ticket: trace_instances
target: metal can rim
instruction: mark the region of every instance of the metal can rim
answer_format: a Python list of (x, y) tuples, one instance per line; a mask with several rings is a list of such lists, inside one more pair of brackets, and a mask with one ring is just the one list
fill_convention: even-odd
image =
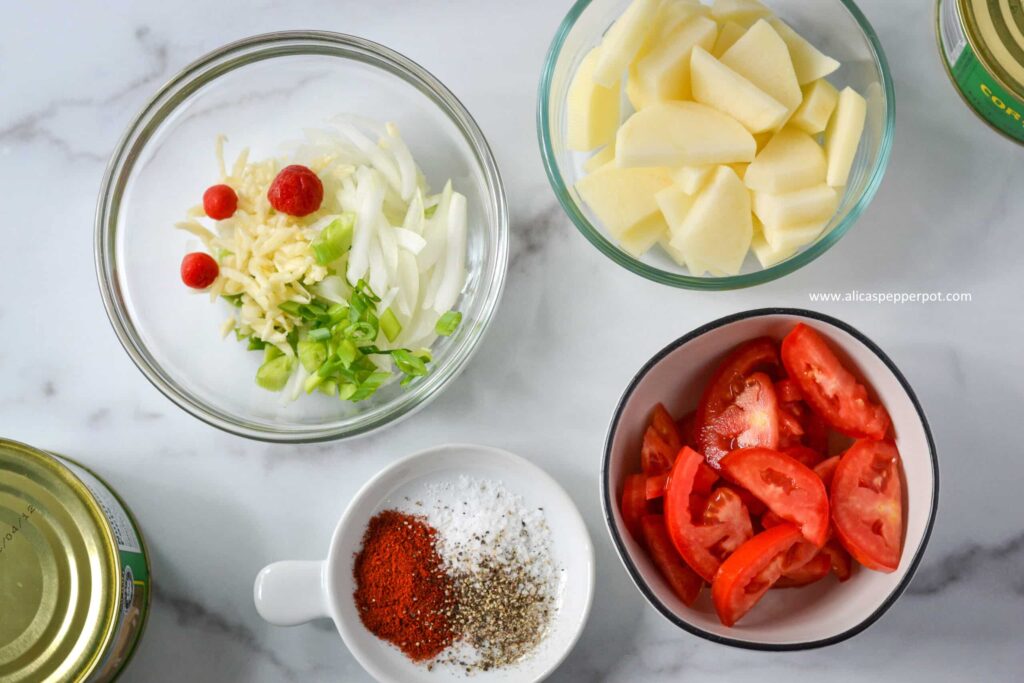
[[(964, 35), (976, 58), (989, 74), (1000, 86), (1020, 99), (1024, 100), (1024, 84), (1018, 82), (1010, 76), (1009, 72), (997, 62), (982, 36), (973, 11), (969, 11), (969, 7), (973, 0), (940, 0), (955, 2), (958, 18), (963, 29)], [(1024, 63), (1020, 64), (1024, 69)]]

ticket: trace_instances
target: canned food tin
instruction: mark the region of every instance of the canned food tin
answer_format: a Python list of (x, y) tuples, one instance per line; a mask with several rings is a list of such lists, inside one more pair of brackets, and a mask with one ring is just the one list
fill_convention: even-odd
[(967, 104), (994, 129), (1019, 143), (1024, 144), (1024, 0), (937, 0), (937, 34), (944, 62), (954, 84)]
[(11, 441), (0, 439), (0, 681), (11, 683), (47, 681), (104, 682), (114, 680), (130, 658), (143, 631), (149, 607), (150, 591), (149, 565), (144, 543), (136, 522), (121, 499), (97, 475), (73, 461)]

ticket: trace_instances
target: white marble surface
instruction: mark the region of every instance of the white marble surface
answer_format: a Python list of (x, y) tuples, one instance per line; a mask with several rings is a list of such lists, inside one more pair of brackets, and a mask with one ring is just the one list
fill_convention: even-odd
[[(399, 455), (444, 441), (478, 441), (513, 450), (546, 467), (574, 496), (586, 518), (598, 552), (598, 589), (590, 624), (554, 681), (847, 681), (862, 677), (909, 681), (1012, 680), (1024, 673), (1024, 526), (1019, 495), (1024, 463), (1009, 428), (1024, 400), (1019, 292), (1024, 241), (1024, 151), (995, 136), (965, 109), (946, 80), (934, 44), (931, 0), (862, 0), (863, 9), (878, 30), (895, 73), (898, 118), (894, 156), (880, 194), (854, 230), (829, 254), (790, 278), (752, 290), (712, 295), (671, 290), (621, 271), (586, 243), (559, 210), (544, 176), (535, 139), (535, 93), (543, 55), (569, 2), (472, 0), (293, 1), (51, 2), (6, 3), (0, 45), (0, 183), (4, 220), (0, 278), (0, 434), (74, 456), (93, 466), (129, 500), (149, 536), (157, 588), (149, 631), (124, 681), (365, 680), (329, 625), (279, 629), (260, 622), (251, 600), (251, 580), (263, 564), (281, 558), (318, 558), (345, 503), (366, 478)], [(395, 428), (355, 443), (301, 447), (258, 444), (220, 433), (179, 411), (144, 380), (117, 343), (103, 313), (92, 267), (92, 213), (105, 161), (122, 129), (158, 85), (193, 58), (228, 41), (251, 34), (290, 27), (354, 32), (397, 48), (433, 71), (465, 102), (493, 144), (507, 185), (513, 217), (513, 256), (506, 294), (494, 326), (471, 366), (434, 404)], [(877, 625), (851, 641), (814, 653), (766, 654), (722, 648), (677, 631), (643, 602), (614, 555), (599, 512), (597, 473), (607, 419), (627, 379), (654, 351), (702, 322), (742, 309), (786, 304), (823, 310), (858, 326), (890, 353), (915, 387), (932, 421), (942, 465), (941, 505), (933, 539), (912, 588)], [(809, 290), (970, 291), (972, 303), (920, 305), (810, 304)]]

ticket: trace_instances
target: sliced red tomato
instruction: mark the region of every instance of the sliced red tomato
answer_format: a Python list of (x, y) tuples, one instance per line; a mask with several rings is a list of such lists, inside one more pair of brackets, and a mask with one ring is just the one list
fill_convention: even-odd
[(831, 570), (831, 561), (828, 555), (823, 552), (816, 555), (809, 561), (803, 564), (800, 568), (788, 571), (775, 583), (774, 588), (791, 588), (804, 586), (825, 578)]
[(667, 472), (671, 467), (678, 448), (674, 449), (665, 441), (654, 425), (650, 425), (645, 432), (641, 452), (641, 470), (648, 476)]
[(903, 519), (900, 457), (896, 446), (889, 442), (858, 440), (842, 456), (835, 470), (831, 487), (833, 506), (833, 523), (838, 538), (855, 559), (868, 568), (884, 572), (894, 572), (898, 567), (902, 550)]
[(695, 425), (696, 415), (696, 411), (691, 411), (677, 421), (677, 426), (683, 445), (686, 445), (697, 450), (698, 448), (695, 437), (696, 429)]
[(829, 503), (825, 488), (820, 478), (810, 469), (786, 454), (766, 448), (747, 448), (731, 452), (721, 462), (722, 472), (726, 478), (744, 487), (760, 500), (773, 512), (800, 528), (806, 539), (820, 548), (826, 542), (829, 528)]
[(646, 480), (642, 474), (627, 475), (624, 483), (620, 511), (624, 524), (629, 532), (638, 542), (643, 543), (643, 538), (641, 520), (647, 511), (646, 502)]
[[(733, 447), (729, 443), (737, 435), (719, 434), (714, 423), (729, 408), (737, 403), (737, 399), (747, 388), (746, 380), (755, 370), (774, 368), (780, 364), (776, 342), (767, 336), (747, 342), (734, 349), (718, 367), (704, 391), (695, 418), (695, 437), (699, 448), (711, 462), (715, 462)], [(726, 424), (729, 430), (735, 429), (735, 425)]]
[(779, 437), (780, 448), (796, 445), (800, 445), (804, 434), (803, 426), (800, 419), (784, 404), (780, 404), (778, 413), (780, 439)]
[(686, 605), (692, 605), (698, 596), (704, 581), (696, 572), (681, 559), (674, 547), (666, 529), (664, 518), (658, 515), (647, 515), (642, 518), (642, 529), (651, 558), (677, 597)]
[(831, 570), (835, 573), (840, 582), (844, 582), (850, 578), (852, 574), (852, 566), (853, 562), (851, 556), (836, 539), (830, 539), (822, 549), (822, 553), (829, 557)]
[(871, 401), (865, 387), (842, 364), (819, 334), (803, 323), (799, 323), (784, 339), (782, 345), (782, 360), (790, 377), (796, 381), (807, 403), (833, 428), (851, 437), (880, 439), (884, 438), (889, 429), (890, 419), (884, 407)]
[(781, 524), (787, 523), (785, 519), (770, 510), (767, 510), (761, 515), (760, 520), (761, 524), (764, 529), (768, 529)]
[(753, 532), (748, 512), (742, 504), (737, 505), (728, 500), (717, 506), (711, 523), (704, 523), (704, 509), (696, 507), (701, 499), (694, 492), (694, 486), (700, 466), (705, 463), (703, 456), (690, 448), (684, 447), (677, 458), (670, 477), (664, 500), (666, 524), (670, 538), (682, 558), (704, 579), (711, 581), (722, 561), (726, 557), (751, 536)]
[(675, 422), (663, 404), (656, 404), (651, 416), (650, 425), (657, 431), (659, 435), (672, 450), (673, 459), (683, 445), (681, 435)]
[(712, 583), (712, 599), (721, 622), (730, 628), (751, 609), (786, 571), (786, 557), (791, 548), (803, 540), (800, 530), (792, 524), (783, 524), (762, 532), (746, 542), (722, 563)]
[(711, 467), (705, 462), (700, 465), (697, 472), (694, 483), (694, 492), (706, 495), (711, 493), (712, 489), (719, 479), (719, 473)]
[(668, 474), (661, 474), (647, 477), (645, 483), (645, 496), (646, 500), (651, 500), (661, 498), (664, 494), (668, 479)]
[(828, 452), (829, 444), (829, 429), (823, 419), (808, 407), (806, 403), (801, 402), (787, 405), (787, 409), (797, 417), (803, 429), (801, 440), (803, 444), (823, 454)]
[(739, 448), (759, 446), (773, 449), (778, 446), (780, 433), (778, 405), (771, 380), (765, 373), (756, 372), (745, 378), (736, 380), (733, 387), (734, 399), (717, 412), (709, 408), (703, 412), (704, 418), (699, 424), (698, 439), (709, 462), (716, 463), (730, 451)]
[(780, 403), (790, 403), (802, 401), (803, 397), (798, 385), (793, 379), (787, 377), (775, 383), (775, 390)]
[(750, 515), (755, 516), (762, 516), (767, 510), (765, 505), (748, 491), (739, 486), (723, 484), (718, 488), (728, 488), (736, 493), (740, 497), (747, 509)]
[(830, 490), (835, 470), (840, 460), (840, 456), (837, 455), (822, 461), (813, 467), (814, 471), (822, 480), (827, 490)]
[(782, 449), (781, 452), (785, 453), (807, 467), (812, 469), (823, 460), (821, 453), (806, 446), (798, 445)]

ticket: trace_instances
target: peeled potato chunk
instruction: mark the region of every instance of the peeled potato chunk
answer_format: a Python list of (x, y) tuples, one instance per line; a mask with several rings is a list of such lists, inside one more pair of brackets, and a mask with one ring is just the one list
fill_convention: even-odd
[(784, 122), (789, 113), (788, 108), (760, 89), (748, 80), (713, 57), (699, 46), (694, 48), (691, 58), (691, 86), (694, 99), (733, 117), (752, 133), (758, 133), (777, 128)]
[(774, 17), (769, 20), (788, 47), (795, 71), (801, 86), (829, 75), (840, 67), (840, 63), (834, 59), (825, 55), (780, 19)]
[(825, 132), (825, 150), (828, 161), (827, 184), (833, 187), (841, 187), (846, 185), (863, 131), (866, 117), (866, 100), (855, 91), (848, 87), (839, 93), (837, 106)]
[(775, 135), (749, 166), (744, 176), (745, 185), (752, 190), (774, 194), (786, 193), (824, 183), (826, 178), (826, 156), (821, 146), (805, 132), (787, 126)]
[(639, 258), (652, 248), (658, 241), (669, 234), (668, 227), (663, 217), (656, 212), (640, 223), (632, 227), (617, 238), (622, 249), (635, 258)]
[(711, 8), (712, 16), (721, 23), (732, 21), (743, 26), (749, 26), (759, 19), (772, 16), (772, 11), (757, 0), (715, 0)]
[(683, 222), (672, 234), (671, 245), (685, 255), (689, 265), (694, 258), (708, 269), (733, 275), (739, 272), (750, 246), (753, 233), (750, 194), (732, 169), (726, 166), (719, 166), (708, 185), (697, 195)]
[(783, 253), (796, 250), (814, 241), (822, 232), (831, 219), (824, 220), (801, 225), (785, 227), (771, 227), (767, 225), (762, 226), (764, 237), (773, 250)]
[(751, 249), (763, 268), (769, 268), (789, 258), (797, 252), (796, 248), (784, 250), (779, 250), (772, 248), (759, 228), (759, 224), (755, 224), (754, 232), (751, 244)]
[(693, 47), (698, 45), (706, 49), (712, 49), (717, 33), (717, 24), (705, 16), (696, 16), (681, 25), (652, 48), (646, 56), (637, 62), (635, 69), (631, 71), (631, 80), (636, 80), (636, 85), (642, 93), (638, 98), (644, 105), (658, 101), (690, 99), (690, 59)]
[(684, 192), (688, 194), (696, 194), (705, 184), (710, 179), (716, 167), (712, 165), (707, 165), (703, 166), (682, 166), (673, 173), (673, 178), (676, 185)]
[(583, 169), (586, 173), (590, 173), (607, 164), (614, 161), (614, 157), (615, 151), (614, 144), (608, 144), (583, 163)]
[(599, 56), (599, 48), (594, 48), (583, 60), (573, 79), (568, 92), (567, 105), (568, 129), (567, 144), (570, 149), (577, 151), (589, 151), (614, 140), (620, 117), (620, 101), (619, 86), (617, 82), (609, 88), (597, 84), (593, 79), (593, 71)]
[(767, 236), (769, 230), (809, 224), (830, 219), (838, 205), (839, 196), (835, 189), (825, 184), (819, 185), (783, 194), (773, 194), (762, 192), (754, 193), (753, 210), (763, 225)]
[(760, 19), (735, 42), (721, 57), (720, 62), (735, 71), (786, 107), (788, 112), (794, 111), (801, 104), (802, 94), (788, 49), (785, 42), (766, 20)]
[(576, 187), (582, 198), (615, 239), (620, 240), (636, 227), (652, 216), (660, 213), (655, 198), (656, 193), (672, 184), (669, 168), (619, 168), (613, 165), (605, 165), (577, 182)]
[(744, 127), (728, 116), (710, 107), (692, 102), (676, 101), (655, 104), (633, 114), (619, 129), (616, 140), (616, 163), (621, 167), (677, 166), (719, 164), (753, 161), (756, 150), (754, 139)]
[(668, 234), (659, 239), (658, 244), (672, 260), (682, 267), (688, 267), (684, 254), (670, 244), (670, 234)]
[(824, 131), (837, 104), (839, 93), (826, 79), (818, 79), (802, 87), (803, 101), (787, 123), (812, 135), (817, 135)]
[(672, 185), (661, 190), (655, 195), (655, 199), (670, 231), (674, 232), (681, 226), (692, 207), (695, 199), (677, 186)]
[(593, 78), (596, 83), (609, 88), (615, 87), (620, 80), (623, 73), (643, 44), (653, 24), (659, 5), (659, 0), (634, 0), (631, 4), (606, 33), (601, 42), (599, 56), (594, 67)]
[(746, 32), (746, 28), (733, 21), (727, 21), (721, 28), (718, 36), (713, 47), (710, 51), (713, 56), (720, 59), (723, 54), (739, 40), (742, 35)]

